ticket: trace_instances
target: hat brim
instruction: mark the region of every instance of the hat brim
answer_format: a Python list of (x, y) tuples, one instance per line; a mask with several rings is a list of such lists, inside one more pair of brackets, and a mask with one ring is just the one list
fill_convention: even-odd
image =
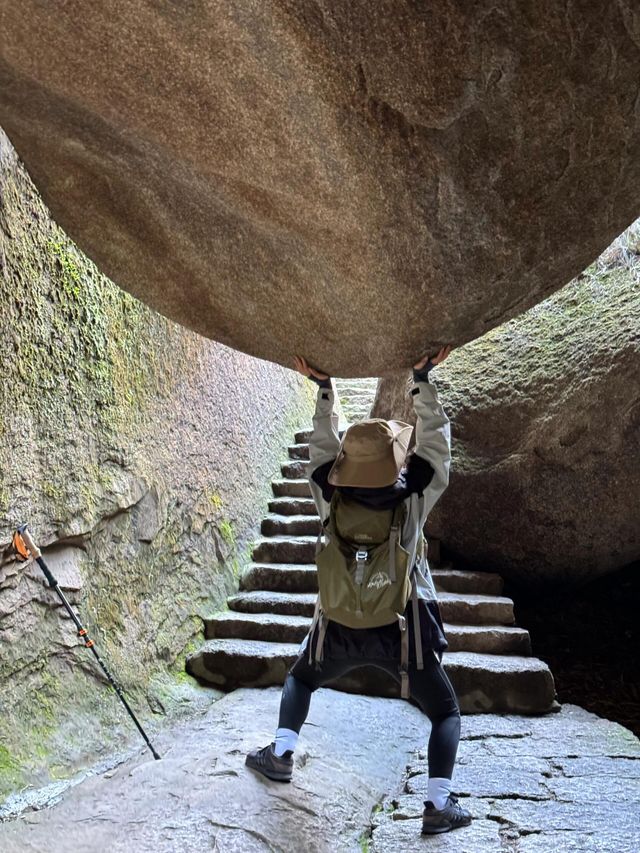
[(413, 428), (409, 425), (394, 421), (390, 423), (395, 434), (393, 443), (389, 445), (389, 452), (373, 460), (369, 459), (365, 462), (350, 458), (343, 452), (344, 436), (342, 440), (339, 453), (328, 475), (328, 482), (333, 485), (338, 486), (369, 488), (378, 488), (391, 485), (396, 482), (399, 473), (405, 460)]

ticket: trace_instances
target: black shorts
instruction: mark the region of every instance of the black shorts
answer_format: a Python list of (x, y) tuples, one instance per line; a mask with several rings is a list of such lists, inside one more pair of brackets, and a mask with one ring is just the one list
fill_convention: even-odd
[[(385, 659), (400, 662), (401, 646), (401, 636), (398, 622), (376, 628), (353, 629), (333, 621), (329, 620), (323, 647), (323, 656), (325, 660)], [(448, 646), (437, 602), (429, 602), (418, 598), (418, 606), (421, 630), (421, 643), (424, 657), (435, 652), (439, 661)], [(413, 605), (410, 601), (405, 611), (409, 633), (409, 663), (415, 662), (415, 648), (413, 610)], [(308, 655), (308, 642), (315, 642), (315, 631), (313, 636), (307, 635), (299, 653)]]

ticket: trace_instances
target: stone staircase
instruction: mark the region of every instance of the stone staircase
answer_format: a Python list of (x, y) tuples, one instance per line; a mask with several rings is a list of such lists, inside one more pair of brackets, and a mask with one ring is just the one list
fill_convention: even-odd
[[(274, 498), (269, 504), (269, 513), (262, 523), (262, 537), (255, 544), (252, 563), (245, 568), (238, 593), (228, 599), (228, 609), (205, 620), (205, 645), (187, 658), (186, 670), (201, 681), (229, 691), (241, 686), (281, 685), (311, 624), (317, 590), (314, 559), (316, 538), (320, 523), (306, 477), (309, 430), (295, 434), (295, 444), (289, 447), (289, 460), (282, 465), (282, 478), (272, 482)], [(498, 574), (481, 571), (460, 571), (448, 564), (434, 565), (430, 555), (430, 563), (449, 646), (442, 662), (455, 687), (463, 713), (509, 712), (514, 713), (542, 713), (556, 709), (554, 681), (546, 664), (532, 656), (529, 632), (514, 625), (513, 601), (503, 596), (503, 580)], [(387, 673), (365, 666), (330, 684), (335, 689), (372, 695), (399, 696), (399, 686)]]
[(335, 387), (343, 416), (347, 423), (353, 423), (368, 418), (373, 404), (378, 382), (378, 378), (354, 378), (346, 379), (338, 378), (334, 379)]

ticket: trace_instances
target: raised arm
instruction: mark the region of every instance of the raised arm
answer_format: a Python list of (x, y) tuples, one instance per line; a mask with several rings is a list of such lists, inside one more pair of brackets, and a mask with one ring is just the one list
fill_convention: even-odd
[(309, 455), (310, 461), (308, 472), (310, 477), (315, 469), (337, 458), (340, 441), (338, 431), (338, 416), (334, 411), (334, 390), (330, 381), (328, 386), (320, 385), (317, 392), (316, 407), (313, 419), (313, 429), (309, 443)]
[(411, 391), (416, 415), (416, 441), (414, 453), (428, 462), (433, 471), (430, 481), (423, 491), (420, 526), (423, 526), (429, 513), (448, 485), (451, 459), (451, 446), (450, 423), (439, 399), (436, 386), (429, 381), (429, 372), (432, 367), (442, 362), (449, 354), (451, 346), (442, 348), (439, 353), (430, 359), (426, 357), (416, 364), (413, 371), (414, 384)]
[(309, 464), (307, 471), (311, 491), (320, 513), (323, 518), (334, 487), (329, 485), (326, 478), (333, 463), (338, 454), (340, 440), (338, 430), (338, 416), (334, 411), (335, 397), (331, 377), (309, 366), (304, 358), (296, 356), (294, 360), (296, 369), (319, 386), (316, 401), (316, 407), (313, 419), (313, 429), (309, 443)]

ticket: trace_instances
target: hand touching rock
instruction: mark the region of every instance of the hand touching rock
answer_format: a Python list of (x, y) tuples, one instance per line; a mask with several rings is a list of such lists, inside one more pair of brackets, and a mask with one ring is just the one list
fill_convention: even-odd
[(433, 367), (443, 362), (447, 358), (453, 346), (449, 344), (440, 349), (436, 355), (432, 356), (426, 356), (413, 366), (413, 375), (414, 381), (428, 381), (428, 373)]
[(294, 356), (294, 361), (295, 369), (302, 374), (313, 381), (321, 387), (330, 388), (331, 386), (331, 378), (326, 374), (310, 366), (304, 357)]

